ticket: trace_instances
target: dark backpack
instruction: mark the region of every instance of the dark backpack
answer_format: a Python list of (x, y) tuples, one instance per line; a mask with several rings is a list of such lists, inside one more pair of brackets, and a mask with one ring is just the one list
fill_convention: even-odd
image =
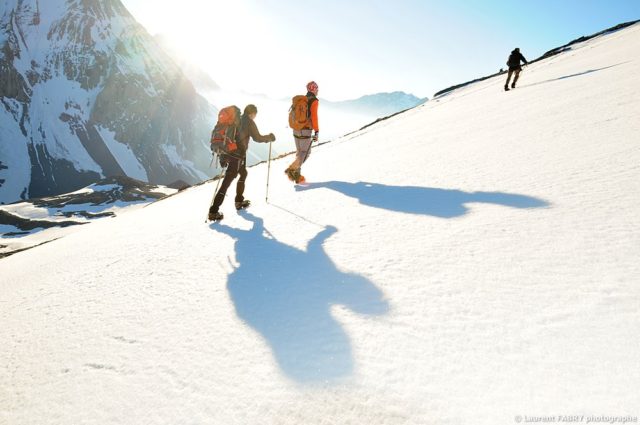
[(236, 106), (229, 106), (220, 110), (218, 116), (218, 120), (215, 127), (212, 132), (211, 139), (211, 150), (219, 155), (230, 154), (234, 154), (238, 150), (237, 141), (240, 125), (241, 110)]
[(511, 68), (520, 66), (520, 54), (514, 51), (513, 53), (512, 51), (507, 61), (507, 65)]

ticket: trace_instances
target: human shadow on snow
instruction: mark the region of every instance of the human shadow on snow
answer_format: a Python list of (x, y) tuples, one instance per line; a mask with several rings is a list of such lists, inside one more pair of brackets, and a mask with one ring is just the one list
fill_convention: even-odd
[(535, 208), (544, 207), (549, 205), (546, 201), (529, 196), (499, 192), (467, 192), (456, 190), (409, 186), (394, 186), (365, 182), (352, 183), (339, 181), (329, 181), (308, 184), (304, 186), (296, 186), (297, 191), (303, 191), (324, 188), (330, 189), (356, 199), (362, 204), (387, 210), (411, 214), (432, 216), (443, 218), (452, 218), (462, 216), (468, 212), (467, 203), (488, 203), (517, 208)]
[(332, 305), (342, 305), (359, 314), (375, 316), (385, 314), (389, 308), (382, 292), (369, 280), (357, 274), (340, 271), (325, 251), (323, 244), (338, 231), (335, 227), (328, 226), (307, 243), (306, 251), (281, 243), (265, 229), (263, 219), (243, 211), (240, 215), (254, 224), (250, 230), (243, 230), (216, 223), (211, 228), (234, 239), (237, 266), (228, 278), (227, 288), (238, 316), (261, 335), (270, 346), (281, 370), (291, 379), (303, 383), (333, 381), (353, 374), (354, 364), (350, 340), (344, 329), (331, 313)]

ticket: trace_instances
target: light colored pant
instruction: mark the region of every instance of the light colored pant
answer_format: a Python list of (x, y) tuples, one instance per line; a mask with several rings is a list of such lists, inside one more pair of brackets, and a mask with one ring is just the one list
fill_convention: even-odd
[(312, 141), (311, 137), (312, 133), (312, 130), (308, 130), (304, 129), (306, 130), (294, 131), (294, 135), (296, 147), (296, 157), (292, 164), (288, 167), (292, 169), (297, 169), (301, 168), (302, 164), (308, 159), (311, 153), (311, 149)]

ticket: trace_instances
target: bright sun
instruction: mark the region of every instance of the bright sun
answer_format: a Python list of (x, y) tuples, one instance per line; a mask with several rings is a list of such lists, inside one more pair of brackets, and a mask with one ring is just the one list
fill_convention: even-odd
[(152, 35), (161, 35), (177, 59), (192, 65), (209, 74), (222, 89), (280, 96), (297, 90), (310, 79), (317, 79), (322, 67), (331, 66), (322, 62), (314, 62), (310, 68), (291, 66), (292, 58), (299, 57), (300, 45), (292, 42), (288, 26), (276, 25), (271, 9), (253, 0), (180, 0), (156, 0), (151, 4), (143, 0), (129, 0), (128, 6)]
[[(244, 1), (212, 0), (205, 2), (197, 0), (182, 0), (180, 8), (166, 8), (165, 13), (172, 15), (163, 17), (164, 24), (159, 32), (164, 35), (175, 52), (183, 59), (209, 72), (215, 71), (213, 78), (224, 84), (236, 87), (241, 84), (244, 76), (238, 69), (248, 66), (255, 66), (250, 59), (264, 55), (259, 49), (260, 40), (256, 41), (254, 34), (258, 33), (265, 34), (264, 24)], [(225, 63), (229, 49), (246, 49), (252, 46), (254, 51), (236, 60), (234, 64)]]

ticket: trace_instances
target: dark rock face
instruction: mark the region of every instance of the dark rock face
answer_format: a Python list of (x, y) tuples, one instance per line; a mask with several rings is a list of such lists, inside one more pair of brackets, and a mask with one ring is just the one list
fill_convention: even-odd
[(167, 184), (179, 179), (192, 184), (206, 179), (210, 157), (208, 136), (216, 117), (216, 110), (198, 94), (182, 72), (128, 12), (119, 0), (0, 0), (5, 7), (0, 18), (0, 172), (0, 203), (73, 191), (106, 176), (127, 175), (156, 184)]
[(69, 205), (81, 205), (88, 204), (94, 206), (104, 206), (118, 202), (132, 203), (139, 202), (148, 202), (161, 199), (167, 196), (164, 192), (158, 191), (157, 187), (138, 180), (123, 176), (116, 176), (105, 179), (103, 179), (88, 188), (95, 188), (94, 190), (77, 193), (69, 193), (53, 197), (34, 199), (30, 201), (35, 207), (50, 208), (62, 208)]
[(22, 235), (20, 234), (24, 232), (26, 234), (30, 231), (37, 229), (46, 229), (54, 227), (67, 227), (69, 226), (87, 224), (74, 221), (61, 221), (55, 222), (44, 220), (38, 220), (28, 219), (14, 215), (0, 209), (0, 225), (8, 225), (16, 227), (20, 231), (16, 232), (11, 232), (4, 235), (10, 237)]
[(166, 186), (168, 187), (180, 191), (182, 191), (187, 189), (192, 186), (187, 183), (181, 180), (178, 180)]
[(29, 187), (29, 197), (36, 198), (74, 191), (81, 187), (86, 186), (100, 179), (100, 174), (90, 171), (85, 172), (76, 170), (71, 162), (63, 159), (58, 159), (51, 157), (47, 150), (46, 145), (40, 144), (38, 145), (32, 144), (28, 146), (31, 165), (31, 179)]

